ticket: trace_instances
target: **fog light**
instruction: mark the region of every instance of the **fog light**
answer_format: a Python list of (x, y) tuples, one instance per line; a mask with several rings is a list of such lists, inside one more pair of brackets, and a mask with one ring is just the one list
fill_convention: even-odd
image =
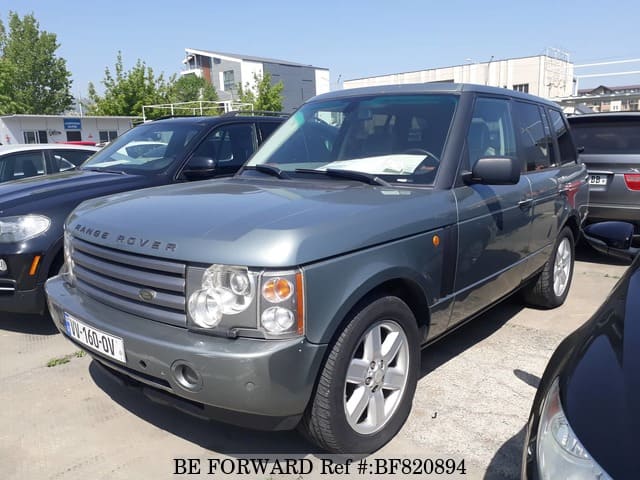
[(8, 268), (8, 266), (5, 260), (4, 259), (0, 259), (0, 274), (3, 274), (7, 272)]

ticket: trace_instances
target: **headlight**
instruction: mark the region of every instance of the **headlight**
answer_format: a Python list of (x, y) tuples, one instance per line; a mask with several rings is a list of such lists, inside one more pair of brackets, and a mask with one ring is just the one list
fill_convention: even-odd
[(219, 265), (215, 264), (206, 269), (190, 267), (187, 276), (187, 311), (188, 325), (193, 329), (206, 330), (214, 334), (232, 336), (243, 336), (261, 338), (289, 338), (304, 334), (304, 314), (303, 275), (301, 271), (265, 272), (250, 271), (247, 267)]
[(0, 243), (12, 243), (24, 241), (37, 236), (45, 232), (49, 229), (51, 222), (49, 218), (41, 215), (36, 215), (30, 214), (30, 215), (6, 217), (0, 219)]
[(189, 313), (195, 324), (202, 328), (213, 328), (218, 326), (225, 315), (234, 315), (245, 311), (253, 301), (255, 294), (255, 274), (250, 273), (246, 267), (241, 267), (218, 265), (213, 265), (204, 272), (200, 288), (190, 295), (188, 302)]
[(64, 236), (64, 271), (63, 275), (65, 279), (71, 286), (75, 286), (75, 265), (73, 259), (73, 252), (72, 235), (67, 231), (65, 231)]
[(611, 480), (610, 476), (600, 467), (590, 455), (574, 433), (563, 411), (559, 394), (559, 383), (557, 378), (553, 383), (545, 399), (537, 435), (537, 458), (539, 475), (541, 479), (569, 479), (573, 478), (603, 480)]

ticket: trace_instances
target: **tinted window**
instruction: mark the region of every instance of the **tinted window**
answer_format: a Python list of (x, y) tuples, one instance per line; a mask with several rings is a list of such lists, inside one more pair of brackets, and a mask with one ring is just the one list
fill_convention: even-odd
[(7, 155), (0, 158), (0, 169), (2, 176), (2, 181), (7, 181), (17, 179), (43, 175), (45, 171), (44, 158), (41, 151), (27, 152)]
[(280, 125), (280, 123), (264, 122), (260, 123), (259, 124), (259, 128), (261, 132), (262, 140), (263, 141), (267, 139)]
[(640, 121), (605, 121), (584, 123), (582, 122), (571, 122), (571, 129), (573, 133), (575, 142), (579, 146), (584, 147), (584, 154), (640, 154)]
[(276, 165), (283, 170), (290, 172), (300, 169), (311, 169), (322, 171), (329, 169), (351, 170), (379, 176), (387, 181), (428, 184), (433, 183), (457, 103), (457, 97), (453, 95), (430, 94), (426, 95), (383, 95), (372, 97), (358, 97), (305, 104), (293, 115), (267, 140), (248, 165), (267, 163)]
[(473, 168), (479, 158), (488, 157), (516, 157), (516, 143), (508, 100), (489, 98), (478, 98), (475, 103), (473, 116), (467, 137), (467, 149), (469, 156), (469, 168)]
[(221, 166), (241, 166), (252, 155), (256, 148), (255, 141), (255, 131), (254, 126), (251, 122), (250, 124), (233, 124), (220, 127), (213, 131), (197, 149), (193, 156), (203, 156), (215, 159), (217, 164)]
[(556, 110), (549, 109), (548, 111), (553, 131), (557, 139), (560, 155), (560, 163), (563, 164), (575, 162), (577, 158), (576, 149), (572, 139), (572, 137), (565, 120), (562, 114)]
[(550, 166), (550, 146), (543, 126), (542, 119), (538, 105), (520, 102), (514, 102), (516, 117), (517, 134), (519, 138), (523, 162), (526, 166), (526, 170), (530, 172), (543, 169)]

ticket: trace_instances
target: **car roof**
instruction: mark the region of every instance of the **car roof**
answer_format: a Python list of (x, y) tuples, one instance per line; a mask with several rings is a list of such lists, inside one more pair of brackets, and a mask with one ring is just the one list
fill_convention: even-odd
[(245, 114), (226, 115), (224, 114), (219, 116), (181, 116), (165, 117), (155, 120), (145, 122), (145, 124), (162, 122), (199, 123), (204, 125), (209, 124), (214, 124), (222, 122), (241, 122), (249, 120), (250, 121), (278, 121), (282, 122), (286, 119), (283, 114), (265, 115), (255, 115)]
[(436, 93), (455, 93), (472, 92), (495, 95), (505, 96), (542, 103), (555, 108), (559, 108), (557, 104), (543, 98), (528, 94), (508, 89), (475, 84), (444, 82), (429, 82), (427, 83), (403, 84), (353, 88), (355, 89), (338, 90), (316, 96), (309, 101), (338, 99), (349, 97), (388, 94), (413, 94)]
[(59, 143), (48, 143), (44, 144), (22, 144), (0, 145), (0, 155), (17, 152), (40, 150), (51, 150), (55, 149), (59, 150), (63, 149), (64, 150), (95, 151), (101, 150), (99, 149), (101, 148), (93, 146), (74, 145)]
[(616, 112), (594, 113), (576, 115), (568, 116), (567, 118), (571, 124), (582, 123), (587, 123), (612, 120), (640, 120), (640, 112)]

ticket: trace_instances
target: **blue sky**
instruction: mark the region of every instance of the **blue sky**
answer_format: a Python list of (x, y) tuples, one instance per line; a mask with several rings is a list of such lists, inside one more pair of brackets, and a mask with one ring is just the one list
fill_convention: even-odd
[[(575, 64), (640, 58), (639, 1), (579, 2), (574, 0), (484, 1), (375, 0), (265, 1), (172, 1), (112, 0), (108, 2), (11, 0), (0, 11), (0, 18), (6, 23), (8, 10), (35, 14), (41, 29), (56, 33), (61, 45), (57, 53), (66, 60), (74, 79), (73, 95), (86, 95), (89, 81), (99, 86), (106, 66), (113, 66), (118, 50), (122, 51), (126, 69), (141, 58), (158, 73), (172, 74), (180, 71), (185, 47), (277, 58), (329, 68), (333, 89), (338, 80), (461, 64), (469, 59), (476, 62), (541, 54), (548, 46), (568, 51)], [(610, 85), (640, 84), (640, 75), (580, 80), (580, 88), (606, 83)], [(575, 73), (595, 73), (640, 69), (640, 63), (580, 70)]]

